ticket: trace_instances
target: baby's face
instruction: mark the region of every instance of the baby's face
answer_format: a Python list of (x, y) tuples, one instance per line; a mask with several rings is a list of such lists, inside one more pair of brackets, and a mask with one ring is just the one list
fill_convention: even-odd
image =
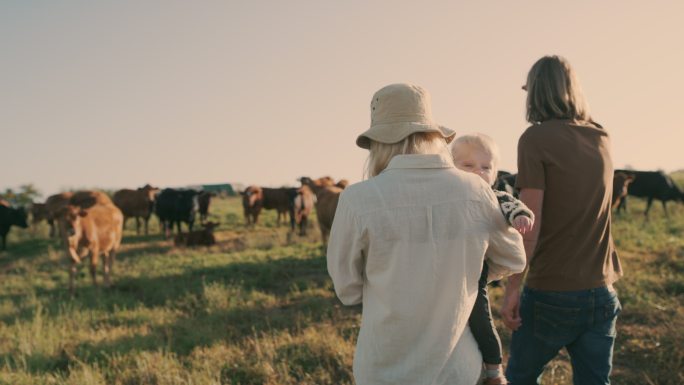
[(483, 151), (475, 149), (470, 149), (459, 156), (454, 160), (456, 167), (464, 171), (473, 173), (478, 175), (486, 181), (490, 185), (492, 185), (496, 179), (493, 161), (492, 157)]

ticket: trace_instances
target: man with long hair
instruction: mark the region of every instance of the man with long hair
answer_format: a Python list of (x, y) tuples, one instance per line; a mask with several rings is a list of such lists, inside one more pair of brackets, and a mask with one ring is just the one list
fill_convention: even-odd
[(537, 61), (530, 70), (524, 88), (527, 92), (526, 115), (531, 125), (519, 139), (516, 187), (520, 189), (520, 199), (535, 213), (536, 221), (532, 230), (523, 236), (528, 262), (526, 281), (521, 293), (523, 273), (514, 275), (508, 279), (501, 313), (505, 323), (513, 332), (509, 359), (506, 375), (511, 385), (536, 384), (546, 364), (555, 357), (561, 348), (566, 348), (572, 360), (574, 384), (610, 384), (616, 318), (621, 308), (613, 283), (623, 274), (611, 234), (611, 205), (613, 173), (609, 136), (606, 130), (591, 118), (576, 75), (566, 59), (556, 56), (546, 56)]

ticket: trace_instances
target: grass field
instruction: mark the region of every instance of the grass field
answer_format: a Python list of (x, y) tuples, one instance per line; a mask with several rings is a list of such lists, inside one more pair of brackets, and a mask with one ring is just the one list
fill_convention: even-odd
[[(275, 227), (275, 215), (268, 211), (259, 227), (248, 230), (243, 227), (240, 202), (234, 198), (213, 201), (212, 218), (221, 222), (216, 246), (191, 249), (177, 248), (160, 237), (155, 219), (149, 236), (135, 236), (131, 221), (114, 268), (112, 289), (94, 289), (85, 266), (81, 271), (74, 299), (68, 295), (67, 262), (57, 240), (47, 239), (47, 225), (27, 230), (12, 229), (7, 251), (0, 254), (0, 384), (352, 384), (351, 364), (360, 318), (360, 307), (342, 307), (335, 297), (326, 269), (318, 231), (312, 224), (308, 237), (289, 236), (285, 227)], [(632, 198), (629, 213), (614, 219), (614, 233), (626, 275), (617, 286), (623, 306), (618, 326), (613, 379), (615, 384), (683, 384), (684, 380), (684, 206), (670, 203), (670, 219), (664, 218), (660, 205), (654, 207), (649, 222), (640, 215), (645, 203)], [(543, 384), (571, 384), (571, 372), (567, 355), (563, 353), (547, 367)], [(502, 288), (492, 288), (493, 303), (500, 304)], [(500, 326), (505, 346), (511, 335)]]

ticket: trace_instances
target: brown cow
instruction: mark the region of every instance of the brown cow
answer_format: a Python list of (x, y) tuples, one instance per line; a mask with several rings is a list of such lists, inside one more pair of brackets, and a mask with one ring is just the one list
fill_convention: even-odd
[(174, 243), (177, 247), (182, 245), (191, 247), (194, 246), (210, 246), (215, 244), (215, 237), (213, 233), (214, 228), (220, 224), (216, 222), (207, 222), (202, 224), (203, 228), (202, 230), (189, 231), (187, 234), (179, 233), (174, 237)]
[(46, 220), (48, 216), (48, 212), (46, 204), (42, 203), (33, 203), (31, 206), (30, 211), (32, 219), (32, 223), (35, 225), (36, 224), (43, 220)]
[(144, 225), (145, 235), (148, 235), (148, 226), (149, 220), (153, 212), (155, 199), (157, 193), (159, 189), (153, 187), (148, 184), (143, 187), (136, 190), (128, 189), (121, 189), (114, 193), (113, 198), (113, 202), (122, 212), (124, 216), (124, 229), (128, 218), (135, 217), (136, 225), (136, 234), (140, 235), (140, 219), (144, 220)]
[(256, 224), (258, 220), (258, 216), (262, 208), (265, 209), (275, 209), (277, 212), (277, 225), (280, 225), (282, 216), (284, 223), (289, 212), (291, 228), (294, 229), (294, 199), (297, 194), (297, 188), (271, 188), (255, 186), (250, 186), (242, 193), (243, 197), (243, 207), (247, 225)]
[(349, 185), (349, 181), (346, 179), (341, 179), (334, 185), (337, 187), (344, 189)]
[(327, 185), (326, 179), (323, 178), (314, 180), (308, 177), (303, 177), (299, 179), (302, 184), (307, 186), (313, 191), (317, 198), (317, 201), (315, 205), (319, 227), (321, 231), (323, 244), (326, 245), (332, 225), (340, 194), (343, 190), (339, 187)]
[(613, 184), (612, 203), (611, 207), (615, 209), (620, 205), (621, 201), (627, 197), (628, 193), (628, 188), (630, 184), (635, 180), (635, 176), (633, 175), (622, 172), (616, 172), (614, 175)]
[(333, 178), (329, 176), (325, 176), (318, 178), (316, 181), (317, 184), (324, 187), (329, 186), (335, 186), (335, 182)]
[(316, 197), (308, 186), (303, 186), (298, 189), (294, 202), (295, 223), (298, 225), (300, 230), (299, 234), (302, 236), (306, 235), (306, 230), (308, 226), (308, 218), (312, 211), (316, 201)]
[(45, 207), (47, 212), (46, 219), (50, 227), (50, 231), (49, 236), (52, 237), (56, 236), (55, 226), (55, 222), (58, 218), (58, 213), (62, 211), (62, 209), (68, 205), (73, 193), (69, 192), (65, 192), (63, 193), (55, 194), (48, 197), (45, 203)]
[(74, 285), (78, 265), (84, 257), (90, 256), (90, 271), (94, 285), (97, 286), (96, 272), (100, 254), (103, 254), (104, 270), (104, 280), (106, 288), (110, 286), (110, 276), (115, 254), (121, 244), (123, 221), (123, 214), (114, 204), (95, 204), (85, 208), (69, 204), (59, 212), (59, 225), (66, 251), (67, 257), (71, 260), (69, 290), (73, 295)]
[(259, 216), (263, 206), (263, 192), (261, 187), (252, 185), (248, 187), (240, 193), (242, 196), (243, 211), (246, 223), (246, 226), (252, 226), (257, 224)]
[(100, 204), (106, 205), (108, 204), (113, 205), (112, 199), (105, 193), (101, 191), (93, 190), (83, 190), (81, 191), (74, 192), (69, 201), (69, 204), (85, 209), (89, 208), (95, 205)]

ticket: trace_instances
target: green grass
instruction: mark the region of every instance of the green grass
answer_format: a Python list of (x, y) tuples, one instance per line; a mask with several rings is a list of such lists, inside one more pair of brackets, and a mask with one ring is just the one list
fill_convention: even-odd
[[(360, 307), (343, 307), (335, 297), (326, 269), (318, 229), (312, 224), (307, 237), (290, 236), (286, 228), (276, 226), (274, 212), (266, 212), (259, 227), (244, 229), (239, 199), (232, 198), (213, 202), (211, 220), (220, 221), (215, 247), (177, 248), (160, 236), (156, 220), (152, 220), (150, 235), (137, 236), (131, 220), (113, 271), (114, 286), (110, 290), (93, 288), (86, 268), (81, 269), (74, 298), (68, 294), (67, 260), (58, 242), (47, 238), (46, 224), (27, 230), (12, 229), (7, 252), (0, 253), (0, 384), (352, 384), (351, 362), (360, 320)], [(615, 359), (614, 383), (621, 384), (671, 384), (684, 382), (684, 241), (684, 207), (671, 203), (669, 220), (663, 217), (660, 205), (653, 208), (649, 222), (640, 215), (644, 203), (632, 198), (629, 214), (614, 218), (614, 233), (626, 275), (617, 285), (624, 308), (619, 320)], [(571, 371), (566, 353), (547, 366), (544, 384), (571, 384)], [(493, 303), (500, 303), (501, 288), (492, 289)], [(500, 327), (505, 346), (511, 335)]]

